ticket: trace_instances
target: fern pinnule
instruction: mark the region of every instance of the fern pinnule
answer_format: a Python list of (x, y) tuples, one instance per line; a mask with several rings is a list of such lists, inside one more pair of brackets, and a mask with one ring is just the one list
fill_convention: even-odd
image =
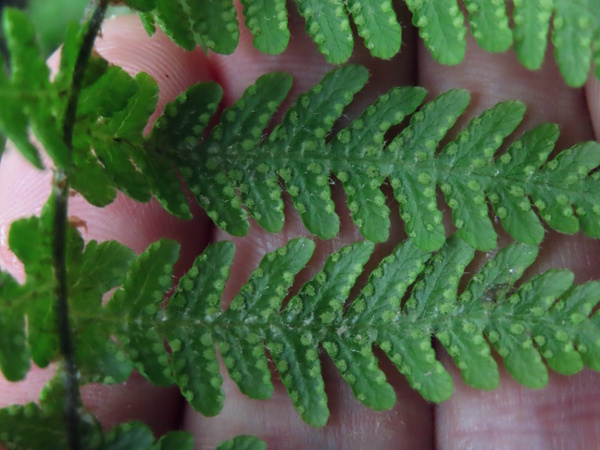
[[(105, 308), (105, 312), (114, 316), (121, 316), (121, 320), (112, 327), (113, 331), (123, 346), (127, 349), (136, 369), (154, 384), (167, 387), (173, 383), (169, 359), (166, 357), (163, 343), (164, 337), (159, 330), (154, 327), (148, 327), (147, 324), (159, 320), (160, 304), (165, 292), (171, 287), (172, 281), (173, 267), (179, 256), (179, 245), (173, 241), (162, 240), (150, 245), (146, 251), (133, 263), (127, 278), (119, 290), (117, 290)], [(163, 264), (155, 264), (158, 260)]]

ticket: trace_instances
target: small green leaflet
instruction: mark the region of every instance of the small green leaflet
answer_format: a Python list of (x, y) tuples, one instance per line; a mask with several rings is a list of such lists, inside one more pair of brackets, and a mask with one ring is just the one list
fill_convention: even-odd
[(133, 361), (137, 370), (156, 385), (169, 386), (172, 382), (170, 364), (164, 348), (162, 336), (159, 329), (149, 328), (144, 324), (160, 320), (157, 316), (164, 294), (172, 285), (173, 266), (179, 257), (179, 245), (173, 241), (161, 240), (150, 245), (146, 251), (140, 255), (131, 268), (126, 279), (121, 288), (117, 290), (106, 306), (105, 312), (115, 317), (121, 316), (120, 324), (116, 324), (114, 331), (117, 337)]
[[(399, 52), (401, 44), (401, 28), (390, 0), (351, 0), (347, 3), (341, 0), (296, 0), (297, 8), (306, 21), (306, 30), (330, 63), (345, 63), (352, 54), (354, 43), (349, 17), (353, 17), (353, 21), (371, 54), (376, 57), (389, 59)], [(148, 34), (154, 34), (156, 24), (179, 45), (190, 51), (198, 44), (205, 49), (225, 54), (233, 53), (239, 41), (239, 26), (232, 0), (226, 0), (197, 2), (188, 0), (161, 0), (151, 1), (133, 0), (128, 2), (131, 7), (139, 11)], [(286, 49), (290, 38), (288, 26), (288, 11), (284, 0), (241, 0), (245, 24), (254, 37), (254, 46), (261, 51), (272, 54), (280, 54)]]
[[(387, 240), (390, 221), (389, 209), (380, 188), (387, 178), (393, 190), (407, 234), (425, 251), (439, 250), (447, 238), (436, 196), (437, 187), (441, 188), (461, 237), (478, 250), (495, 249), (497, 237), (490, 215), (489, 200), (499, 221), (515, 240), (538, 245), (545, 236), (541, 218), (552, 228), (563, 233), (583, 232), (594, 238), (600, 235), (600, 174), (595, 170), (600, 164), (600, 144), (591, 141), (578, 144), (548, 161), (558, 136), (557, 126), (544, 123), (527, 132), (503, 154), (500, 150), (505, 139), (512, 134), (523, 119), (526, 107), (515, 100), (499, 103), (472, 120), (456, 139), (439, 149), (439, 144), (469, 104), (469, 94), (462, 90), (451, 90), (438, 96), (415, 112), (427, 93), (418, 87), (395, 88), (383, 95), (346, 128), (331, 137), (331, 129), (353, 97), (366, 83), (368, 74), (363, 67), (349, 65), (331, 71), (321, 82), (299, 98), (269, 135), (265, 137), (265, 128), (292, 85), (288, 75), (277, 73), (264, 75), (231, 107), (225, 110), (218, 125), (206, 139), (195, 145), (215, 105), (199, 108), (190, 98), (213, 88), (209, 85), (196, 85), (167, 108), (167, 114), (159, 121), (150, 139), (157, 148), (166, 148), (199, 203), (218, 226), (233, 235), (246, 235), (249, 225), (247, 213), (267, 231), (276, 232), (282, 229), (284, 221), (281, 180), (308, 230), (326, 240), (339, 233), (339, 221), (331, 196), (331, 173), (342, 183), (354, 221), (364, 237), (374, 242)], [(412, 113), (410, 124), (391, 142), (386, 141), (385, 133)], [(174, 139), (168, 141), (161, 130), (174, 128)], [(199, 131), (193, 128), (196, 121), (200, 121)]]
[[(53, 210), (49, 202), (42, 211), (41, 217), (33, 217), (19, 220), (13, 223), (9, 232), (9, 246), (25, 267), (26, 281), (24, 285), (19, 284), (7, 273), (1, 271), (0, 299), (3, 312), (1, 320), (4, 326), (0, 330), (0, 338), (6, 345), (0, 347), (0, 368), (7, 379), (14, 381), (22, 380), (28, 372), (31, 358), (39, 367), (45, 367), (56, 357), (58, 350), (58, 342), (56, 334), (54, 299), (54, 278), (51, 245), (51, 237)], [(24, 326), (27, 317), (27, 327)]]
[(466, 46), (466, 29), (464, 23), (464, 17), (460, 11), (456, 0), (404, 0), (413, 14), (412, 22), (419, 30), (419, 34), (428, 49), (436, 60), (443, 64), (456, 65), (464, 59)]
[[(239, 0), (243, 7), (243, 11), (245, 19), (245, 25), (251, 32), (254, 37), (254, 46), (263, 52), (270, 54), (280, 54), (286, 49), (290, 38), (290, 32), (288, 28), (288, 22), (286, 4), (285, 0)], [(272, 14), (264, 14), (264, 11), (272, 11)]]

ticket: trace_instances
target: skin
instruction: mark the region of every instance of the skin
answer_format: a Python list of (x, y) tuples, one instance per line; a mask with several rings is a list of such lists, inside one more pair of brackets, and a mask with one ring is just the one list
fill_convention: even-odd
[[(266, 441), (270, 449), (336, 448), (369, 449), (577, 449), (600, 448), (600, 376), (587, 370), (569, 378), (551, 374), (548, 386), (539, 392), (521, 387), (501, 368), (500, 388), (492, 392), (479, 392), (465, 385), (447, 355), (440, 348), (439, 355), (454, 378), (454, 397), (440, 405), (427, 404), (385, 360), (381, 363), (399, 399), (392, 411), (372, 412), (355, 400), (329, 360), (322, 361), (331, 417), (327, 427), (315, 430), (302, 422), (276, 375), (274, 399), (262, 403), (244, 397), (230, 379), (225, 377), (226, 402), (221, 415), (206, 419), (188, 408), (176, 390), (155, 388), (135, 374), (123, 386), (84, 386), (82, 394), (87, 407), (98, 416), (107, 429), (124, 420), (144, 420), (158, 434), (180, 427), (194, 434), (197, 449), (212, 449), (222, 440), (244, 433), (255, 434)], [(558, 122), (562, 133), (557, 148), (562, 149), (584, 140), (600, 139), (600, 87), (592, 77), (584, 89), (566, 88), (550, 55), (538, 72), (527, 72), (512, 52), (493, 56), (480, 50), (473, 41), (468, 42), (466, 61), (455, 67), (442, 66), (433, 61), (412, 28), (406, 11), (400, 12), (404, 42), (401, 55), (390, 61), (373, 60), (358, 42), (353, 61), (369, 68), (372, 81), (346, 113), (350, 119), (379, 95), (396, 85), (424, 85), (430, 97), (455, 86), (471, 90), (473, 101), (465, 116), (469, 118), (503, 99), (518, 99), (525, 102), (529, 110), (515, 137), (540, 122)], [(312, 86), (331, 68), (318, 53), (296, 17), (291, 17), (292, 38), (289, 49), (278, 57), (259, 54), (252, 46), (250, 34), (243, 28), (239, 47), (232, 56), (206, 55), (200, 50), (184, 53), (160, 33), (149, 39), (136, 16), (107, 20), (96, 48), (103, 56), (131, 73), (146, 71), (160, 83), (161, 92), (158, 111), (184, 89), (197, 82), (215, 80), (225, 88), (224, 106), (230, 105), (263, 73), (276, 70), (290, 72), (296, 80), (285, 109), (296, 95)], [(181, 222), (169, 216), (154, 202), (139, 205), (120, 195), (116, 202), (105, 209), (92, 208), (79, 197), (72, 198), (69, 214), (85, 221), (88, 228), (80, 230), (86, 240), (116, 239), (139, 252), (163, 235), (182, 243), (182, 258), (176, 270), (181, 274), (208, 242), (232, 238), (213, 227), (198, 208), (193, 221)], [(8, 150), (0, 165), (0, 265), (23, 280), (22, 268), (6, 247), (7, 228), (15, 219), (38, 213), (50, 190), (50, 173), (34, 170), (14, 150)], [(229, 302), (265, 253), (285, 243), (290, 238), (307, 233), (294, 210), (287, 208), (286, 226), (280, 234), (268, 234), (253, 224), (248, 237), (231, 239), (238, 245), (224, 301)], [(599, 243), (581, 236), (559, 236), (549, 232), (535, 270), (564, 266), (576, 272), (577, 283), (598, 277)], [(0, 407), (34, 400), (53, 369), (32, 369), (25, 382), (10, 383), (0, 378)], [(326, 242), (317, 241), (317, 253), (304, 277), (318, 270), (328, 252), (359, 238), (343, 202), (343, 192), (333, 189), (343, 223), (339, 238)], [(385, 254), (404, 236), (398, 219), (394, 222), (389, 244), (377, 247), (379, 254)], [(58, 58), (52, 57), (49, 65), (57, 66)], [(467, 125), (464, 117), (455, 130)]]

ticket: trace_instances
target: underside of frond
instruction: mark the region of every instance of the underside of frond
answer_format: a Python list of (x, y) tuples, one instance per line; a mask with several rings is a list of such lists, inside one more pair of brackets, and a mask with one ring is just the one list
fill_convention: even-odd
[[(564, 233), (583, 232), (594, 237), (600, 236), (600, 174), (595, 170), (600, 164), (600, 144), (592, 142), (578, 144), (548, 160), (558, 136), (558, 128), (552, 124), (542, 124), (527, 132), (507, 149), (502, 145), (524, 118), (525, 106), (515, 100), (500, 103), (473, 119), (455, 139), (441, 147), (440, 143), (469, 105), (469, 94), (462, 90), (450, 90), (417, 109), (427, 93), (420, 87), (395, 88), (383, 95), (347, 127), (332, 135), (332, 128), (354, 96), (366, 83), (369, 74), (363, 67), (346, 66), (328, 73), (322, 82), (301, 96), (269, 134), (265, 131), (275, 110), (285, 97), (291, 85), (290, 76), (278, 73), (265, 75), (249, 88), (237, 103), (223, 112), (220, 123), (204, 140), (201, 136), (203, 129), (194, 125), (199, 120), (207, 124), (206, 111), (199, 109), (191, 99), (209, 95), (210, 85), (194, 86), (171, 106), (160, 120), (150, 140), (174, 161), (197, 200), (217, 225), (233, 235), (246, 235), (249, 226), (248, 213), (260, 226), (273, 233), (282, 229), (284, 221), (281, 181), (308, 230), (325, 240), (339, 233), (339, 221), (331, 196), (331, 174), (341, 181), (354, 222), (365, 238), (375, 242), (385, 241), (388, 236), (390, 211), (380, 188), (387, 179), (398, 202), (407, 233), (424, 251), (438, 250), (447, 238), (436, 193), (440, 189), (461, 237), (477, 249), (488, 250), (496, 247), (495, 220), (499, 221), (515, 240), (538, 245), (545, 235), (541, 219), (551, 228)], [(387, 140), (386, 132), (412, 114), (410, 122), (394, 139)], [(161, 130), (178, 128), (177, 139), (161, 139)]]
[[(154, 244), (133, 263), (125, 283), (104, 309), (93, 313), (95, 323), (102, 325), (107, 343), (115, 332), (126, 355), (149, 380), (166, 385), (175, 382), (193, 407), (209, 417), (219, 413), (223, 404), (222, 378), (217, 358), (217, 348), (230, 375), (244, 394), (257, 399), (270, 399), (273, 389), (266, 348), (295, 406), (305, 421), (314, 426), (323, 426), (330, 417), (320, 363), (324, 352), (330, 356), (359, 401), (376, 410), (392, 408), (396, 397), (373, 352), (375, 346), (381, 349), (420, 394), (429, 401), (442, 402), (452, 395), (452, 379), (437, 357), (432, 338), (436, 337), (452, 357), (468, 385), (487, 390), (497, 388), (500, 373), (491, 351), (496, 351), (513, 377), (529, 388), (542, 388), (548, 381), (548, 367), (561, 374), (576, 374), (585, 366), (600, 371), (599, 316), (592, 312), (600, 300), (600, 285), (597, 281), (574, 286), (572, 272), (553, 269), (525, 281), (520, 278), (537, 257), (537, 246), (516, 243), (502, 249), (471, 276), (464, 273), (476, 252), (456, 234), (437, 252), (422, 251), (412, 239), (402, 243), (378, 265), (357, 297), (349, 297), (375, 246), (367, 241), (354, 243), (330, 255), (323, 268), (290, 299), (287, 295), (298, 272), (309, 262), (316, 244), (301, 237), (267, 255), (225, 311), (220, 302), (233, 258), (234, 244), (223, 242), (210, 245), (180, 282), (165, 309), (161, 305), (178, 247), (166, 240)], [(74, 318), (91, 316), (80, 303), (73, 309)], [(90, 352), (103, 354), (103, 345), (98, 343)], [(165, 337), (171, 349), (170, 357), (162, 343)], [(78, 320), (82, 330), (88, 325)]]

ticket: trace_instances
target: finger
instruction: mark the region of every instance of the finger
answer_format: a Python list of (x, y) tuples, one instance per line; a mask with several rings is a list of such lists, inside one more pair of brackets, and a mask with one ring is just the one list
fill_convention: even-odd
[[(161, 236), (181, 242), (182, 256), (179, 267), (188, 267), (195, 256), (202, 251), (208, 239), (210, 226), (205, 216), (197, 211), (193, 221), (177, 220), (164, 211), (155, 200), (144, 204), (137, 203), (120, 194), (114, 203), (104, 208), (91, 207), (79, 195), (71, 199), (69, 214), (85, 221), (86, 225), (81, 231), (85, 240), (100, 240), (115, 239), (140, 252)], [(104, 22), (103, 37), (97, 40), (96, 48), (101, 55), (131, 73), (146, 71), (157, 80), (161, 88), (158, 111), (169, 101), (191, 84), (210, 79), (206, 58), (202, 52), (185, 53), (159, 32), (152, 38), (148, 38), (137, 17), (122, 17)], [(167, 390), (153, 387), (138, 375), (133, 375), (125, 384), (117, 386), (103, 386), (93, 385), (82, 387), (82, 398), (107, 428), (124, 420), (141, 420), (152, 426), (158, 434), (177, 425), (181, 406), (180, 397), (176, 390)], [(2, 266), (11, 270), (15, 276), (23, 281), (23, 269), (7, 248), (6, 234), (10, 223), (18, 218), (38, 214), (50, 193), (51, 172), (34, 170), (15, 150), (9, 150), (3, 157), (0, 167), (0, 228), (2, 235), (0, 256)], [(53, 368), (42, 370), (34, 368), (24, 382), (13, 384), (0, 379), (0, 406), (35, 400), (43, 383), (53, 374)], [(56, 66), (59, 60), (56, 55), (50, 62)]]
[[(382, 449), (418, 448), (425, 449), (432, 447), (432, 427), (430, 407), (415, 394), (402, 377), (396, 375), (397, 369), (385, 370), (395, 388), (398, 399), (395, 409), (379, 413), (368, 409), (354, 399), (349, 388), (329, 361), (323, 360), (323, 371), (331, 416), (326, 427), (322, 429), (312, 428), (302, 422), (283, 386), (274, 374), (275, 392), (272, 399), (262, 402), (249, 399), (241, 394), (235, 384), (227, 377), (224, 386), (226, 393), (224, 410), (218, 417), (207, 419), (187, 409), (183, 427), (199, 437), (200, 448), (213, 448), (216, 443), (236, 433), (251, 433), (265, 439), (269, 447), (281, 449), (313, 448)], [(224, 85), (226, 101), (230, 104), (240, 96), (248, 85), (254, 82), (258, 76), (268, 71), (285, 71), (294, 75), (294, 88), (284, 110), (299, 93), (307, 90), (320, 80), (332, 67), (326, 63), (302, 29), (304, 23), (295, 14), (291, 18), (292, 40), (288, 49), (280, 56), (276, 57), (260, 54), (253, 49), (247, 30), (243, 30), (240, 46), (233, 56), (211, 56), (219, 81)], [(232, 237), (221, 231), (216, 232), (216, 240), (228, 239), (236, 243), (236, 253), (225, 295), (225, 303), (231, 300), (257, 266), (262, 256), (298, 236), (309, 236), (297, 213), (286, 198), (286, 219), (283, 231), (278, 234), (268, 234), (253, 223), (247, 236), (240, 239)], [(373, 60), (363, 47), (357, 49), (352, 62), (365, 65), (372, 72), (369, 84), (346, 114), (350, 120), (364, 107), (393, 86), (413, 84), (415, 71), (414, 55), (410, 51), (413, 37), (411, 29), (404, 29), (405, 53), (389, 62)], [(345, 202), (345, 196), (339, 188), (333, 190), (337, 211), (341, 217), (341, 230), (338, 238), (325, 242), (318, 240), (315, 255), (301, 278), (305, 280), (321, 268), (324, 258), (344, 244), (362, 239), (353, 224)], [(387, 247), (381, 246), (380, 253), (389, 252), (399, 237), (399, 228), (394, 230)], [(408, 24), (405, 16), (401, 21)]]
[[(436, 443), (442, 449), (477, 448), (488, 448), (493, 441), (494, 448), (563, 448), (566, 442), (570, 448), (593, 448), (599, 446), (600, 438), (595, 419), (600, 416), (600, 409), (596, 394), (600, 378), (588, 372), (569, 378), (551, 374), (549, 385), (543, 391), (530, 391), (518, 385), (502, 369), (499, 389), (492, 392), (478, 392), (464, 384), (449, 357), (445, 355), (445, 362), (453, 374), (455, 389), (453, 397), (436, 408)], [(517, 136), (540, 122), (557, 122), (561, 128), (561, 137), (556, 147), (562, 150), (580, 141), (593, 138), (592, 129), (583, 91), (567, 88), (550, 56), (538, 72), (529, 72), (522, 68), (513, 53), (489, 55), (481, 50), (469, 39), (465, 62), (455, 67), (443, 67), (435, 63), (421, 46), (419, 52), (419, 80), (433, 95), (452, 87), (464, 87), (472, 92), (473, 102), (467, 113), (469, 117), (502, 100), (517, 99), (525, 102), (527, 110), (524, 122), (516, 132)], [(569, 236), (548, 233), (541, 250), (535, 271), (556, 267), (566, 267), (577, 272), (577, 282), (598, 276), (597, 262), (600, 251), (598, 243), (581, 235)], [(464, 119), (457, 128), (465, 127)], [(553, 411), (561, 411), (560, 419)]]
[(585, 90), (588, 108), (596, 140), (600, 142), (600, 83), (599, 79), (590, 74), (590, 79), (586, 85)]

